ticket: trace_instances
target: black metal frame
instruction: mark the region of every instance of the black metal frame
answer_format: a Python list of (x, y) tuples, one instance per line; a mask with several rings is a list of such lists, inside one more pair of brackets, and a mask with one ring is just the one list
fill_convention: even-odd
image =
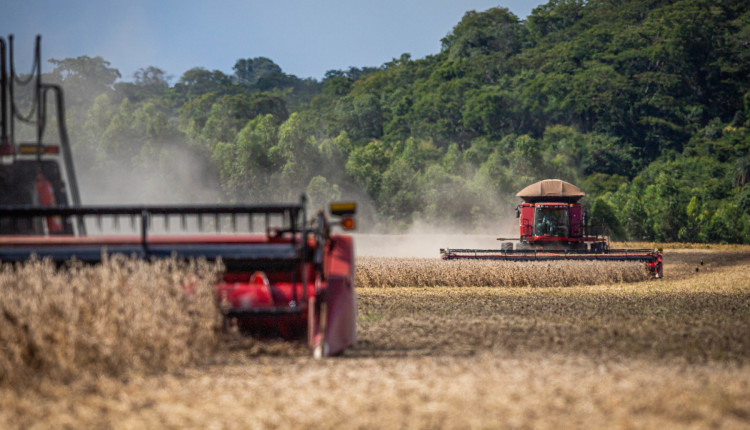
[(8, 118), (7, 114), (8, 110), (7, 105), (7, 96), (6, 92), (8, 88), (8, 77), (6, 59), (6, 43), (4, 39), (0, 37), (0, 144), (9, 144), (8, 125)]
[[(8, 37), (9, 58), (6, 64), (6, 41), (0, 37), (0, 104), (0, 144), (9, 144), (15, 146), (15, 120), (35, 125), (37, 138), (37, 160), (41, 160), (44, 134), (47, 122), (47, 93), (52, 92), (55, 98), (58, 131), (68, 187), (73, 206), (81, 206), (80, 193), (66, 127), (63, 89), (58, 85), (41, 83), (41, 36), (37, 35), (35, 42), (34, 58), (31, 72), (27, 79), (22, 79), (16, 74), (14, 57), (13, 36)], [(30, 111), (27, 115), (22, 115), (19, 111), (14, 98), (15, 85), (27, 85), (34, 80), (34, 97)], [(80, 222), (78, 226), (80, 233), (85, 234), (85, 227)]]
[(442, 249), (441, 253), (444, 260), (464, 259), (530, 261), (539, 260), (599, 260), (652, 262), (658, 260), (658, 251), (653, 249), (609, 249), (605, 251), (597, 252), (567, 249), (563, 250), (514, 250), (492, 249)]

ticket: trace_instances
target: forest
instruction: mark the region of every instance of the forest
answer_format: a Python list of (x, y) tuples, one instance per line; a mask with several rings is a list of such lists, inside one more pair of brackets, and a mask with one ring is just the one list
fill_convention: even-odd
[(587, 194), (584, 201), (592, 220), (606, 224), (616, 240), (750, 243), (750, 2), (737, 0), (549, 0), (523, 20), (504, 8), (468, 12), (441, 41), (441, 52), (420, 59), (400, 52), (387, 64), (328, 71), (321, 80), (288, 75), (271, 58), (237, 58), (231, 74), (195, 66), (174, 81), (156, 66), (143, 67), (128, 81), (105, 58), (84, 56), (51, 61), (54, 69), (43, 78), (64, 85), (68, 128), (80, 177), (100, 177), (116, 168), (136, 176), (153, 175), (183, 193), (195, 188), (180, 171), (183, 161), (200, 165), (192, 179), (221, 191), (212, 196), (214, 202), (294, 201), (305, 192), (314, 208), (333, 200), (355, 199), (363, 209), (361, 225), (365, 231), (404, 232), (417, 223), (454, 227), (466, 232), (493, 232), (513, 217), (517, 191), (537, 180), (557, 177), (580, 186)]

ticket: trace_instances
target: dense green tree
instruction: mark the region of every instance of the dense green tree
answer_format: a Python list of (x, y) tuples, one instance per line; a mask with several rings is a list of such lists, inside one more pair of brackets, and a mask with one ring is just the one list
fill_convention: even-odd
[(600, 197), (595, 199), (593, 204), (589, 213), (589, 221), (595, 232), (609, 236), (614, 240), (622, 240), (627, 237), (616, 215), (615, 209), (608, 203), (606, 199)]
[(350, 95), (340, 99), (335, 109), (336, 115), (352, 139), (376, 139), (382, 137), (382, 115), (380, 103), (377, 97), (372, 94), (364, 94), (356, 96)]
[(528, 27), (533, 36), (538, 40), (549, 36), (560, 35), (567, 29), (574, 25), (583, 15), (585, 4), (585, 0), (552, 0), (547, 3), (536, 7), (528, 19)]
[(213, 160), (218, 164), (222, 188), (232, 201), (263, 201), (272, 199), (274, 195), (273, 176), (279, 167), (277, 162), (271, 158), (270, 153), (271, 149), (278, 144), (278, 121), (269, 113), (249, 121), (232, 142), (219, 142), (214, 149), (212, 155)]
[(471, 57), (479, 55), (500, 54), (507, 57), (518, 52), (524, 40), (525, 30), (518, 18), (506, 8), (495, 8), (479, 13), (472, 11), (467, 12), (459, 23), (449, 35), (442, 39), (442, 49), (448, 52), (450, 60), (461, 57)]
[(235, 135), (252, 119), (260, 115), (269, 114), (280, 121), (286, 120), (288, 114), (283, 99), (264, 93), (257, 93), (250, 96), (241, 94), (227, 95), (217, 99), (211, 106), (210, 111), (201, 132), (201, 137), (207, 142), (227, 142), (232, 141)]
[(196, 67), (185, 72), (174, 86), (173, 91), (177, 96), (181, 102), (188, 102), (208, 93), (214, 93), (223, 94), (229, 92), (231, 87), (232, 82), (231, 78), (218, 70), (210, 71), (204, 68)]
[(250, 85), (256, 84), (260, 79), (275, 74), (279, 74), (283, 71), (278, 65), (271, 60), (265, 57), (255, 57), (257, 58), (238, 59), (233, 67), (233, 68), (237, 82)]
[(234, 140), (234, 136), (255, 116), (248, 96), (240, 95), (223, 96), (211, 105), (211, 109), (205, 124), (201, 132), (204, 139), (208, 142), (228, 142)]
[(162, 96), (169, 88), (169, 78), (163, 70), (153, 66), (150, 66), (145, 68), (141, 68), (133, 74), (134, 82), (117, 82), (114, 86), (117, 93), (123, 98), (127, 98), (134, 102)]
[(365, 189), (370, 196), (376, 196), (380, 194), (382, 175), (388, 166), (392, 152), (382, 141), (374, 140), (364, 146), (353, 150), (350, 155), (345, 166), (346, 172), (357, 184)]
[(62, 83), (67, 95), (66, 100), (67, 104), (75, 108), (80, 107), (87, 110), (99, 94), (111, 92), (114, 88), (114, 82), (122, 76), (116, 68), (110, 67), (111, 63), (99, 56), (91, 58), (85, 55), (74, 58), (68, 58), (60, 60), (54, 59), (48, 61), (55, 66), (50, 76), (53, 81)]

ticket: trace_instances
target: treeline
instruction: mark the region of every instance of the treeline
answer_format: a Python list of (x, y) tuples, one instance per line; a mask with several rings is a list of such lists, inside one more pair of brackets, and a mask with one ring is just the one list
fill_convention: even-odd
[(514, 193), (534, 181), (555, 177), (577, 184), (588, 193), (585, 203), (596, 220), (606, 222), (617, 239), (750, 243), (750, 5), (747, 1), (679, 0), (551, 0), (522, 21), (504, 8), (468, 12), (443, 40), (440, 53), (416, 60), (406, 53), (379, 67), (329, 71), (321, 81), (286, 74), (272, 60), (261, 57), (236, 60), (232, 75), (200, 68), (187, 71), (172, 86), (164, 72), (154, 66), (139, 70), (132, 82), (117, 81), (121, 74), (102, 58), (82, 57), (57, 61), (49, 79), (61, 82), (67, 90), (70, 128), (80, 170), (106, 171), (116, 165), (137, 173), (160, 163), (167, 178), (179, 165), (169, 151), (179, 147), (204, 164), (202, 181), (218, 183), (226, 201), (291, 200), (306, 191), (315, 206), (338, 198), (356, 198), (373, 213), (362, 225), (399, 232), (418, 220), (438, 225), (459, 225), (468, 230), (496, 231), (517, 203)]

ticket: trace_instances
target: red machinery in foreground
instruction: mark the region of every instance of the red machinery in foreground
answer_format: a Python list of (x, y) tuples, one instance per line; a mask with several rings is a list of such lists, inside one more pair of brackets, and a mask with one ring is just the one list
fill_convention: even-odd
[[(39, 37), (35, 56), (36, 80), (20, 80), (14, 73), (11, 44), (10, 75), (6, 66), (6, 42), (0, 39), (0, 263), (26, 261), (34, 255), (52, 260), (60, 266), (72, 259), (91, 264), (99, 263), (104, 256), (118, 254), (146, 259), (159, 258), (204, 258), (210, 261), (221, 260), (227, 269), (215, 287), (227, 324), (235, 324), (243, 333), (292, 339), (305, 338), (317, 357), (339, 354), (356, 341), (357, 296), (354, 287), (354, 259), (352, 237), (330, 233), (331, 225), (338, 225), (347, 230), (354, 228), (355, 203), (331, 204), (331, 215), (340, 220), (331, 224), (321, 210), (311, 221), (307, 216), (304, 195), (298, 203), (258, 205), (126, 206), (81, 206), (66, 132), (61, 88), (41, 83)], [(60, 145), (42, 144), (46, 119), (46, 94), (49, 89), (56, 94)], [(35, 82), (31, 115), (23, 116), (13, 97), (15, 85)], [(36, 127), (36, 142), (16, 144), (16, 120)], [(97, 235), (87, 234), (87, 230), (101, 232)]]
[(520, 191), (517, 196), (523, 199), (523, 203), (517, 207), (517, 216), (519, 220), (520, 237), (517, 244), (510, 242), (503, 242), (500, 249), (440, 249), (443, 260), (464, 259), (505, 260), (518, 261), (551, 260), (643, 261), (649, 270), (656, 278), (662, 278), (662, 254), (660, 250), (650, 249), (610, 249), (606, 236), (589, 232), (594, 229), (587, 225), (585, 213), (579, 201), (586, 194), (577, 187), (567, 182), (555, 179), (536, 182)]
[[(10, 235), (0, 231), (0, 262), (15, 262), (28, 260), (33, 255), (61, 264), (72, 259), (91, 264), (100, 262), (104, 255), (121, 254), (145, 259), (160, 258), (204, 258), (210, 261), (221, 259), (226, 268), (223, 278), (216, 285), (217, 295), (228, 305), (222, 308), (228, 323), (236, 323), (242, 333), (263, 336), (278, 336), (288, 340), (305, 337), (316, 356), (336, 355), (356, 341), (356, 293), (354, 289), (354, 267), (353, 244), (350, 236), (329, 234), (330, 226), (322, 212), (311, 222), (307, 221), (304, 198), (297, 204), (209, 206), (65, 207), (48, 208), (25, 206), (0, 206), (0, 218), (8, 224), (55, 218), (83, 223), (92, 218), (112, 230), (124, 218), (123, 224), (136, 224), (140, 234), (114, 234), (95, 236), (65, 235)], [(149, 234), (156, 219), (161, 219), (160, 226), (167, 230), (171, 219), (177, 219), (183, 230), (195, 229), (196, 225), (210, 224), (215, 231), (186, 234)], [(353, 226), (354, 203), (331, 204), (332, 215), (343, 217), (341, 224)], [(260, 221), (266, 233), (250, 233)], [(234, 233), (238, 226), (245, 228), (249, 233)]]

